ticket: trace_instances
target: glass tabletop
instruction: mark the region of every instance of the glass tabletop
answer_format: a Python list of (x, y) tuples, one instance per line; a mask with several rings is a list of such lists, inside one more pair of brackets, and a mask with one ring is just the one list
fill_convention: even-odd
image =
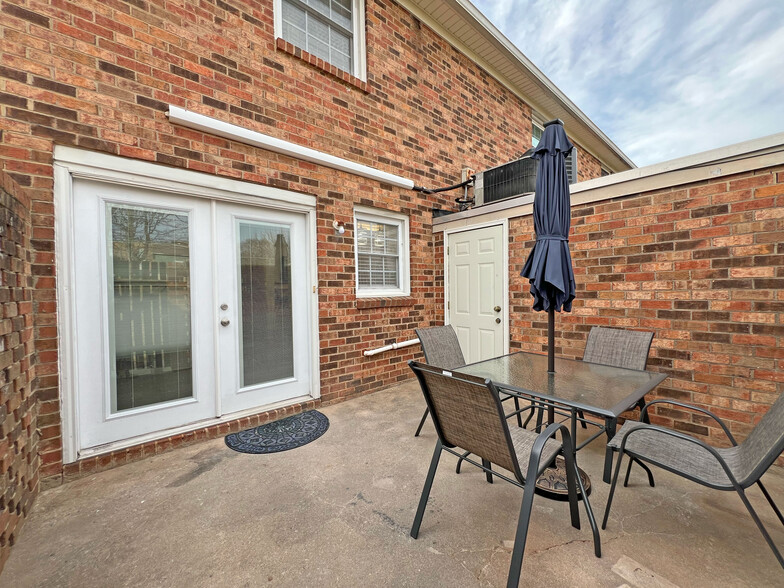
[(463, 366), (452, 371), (492, 380), (499, 387), (526, 395), (546, 399), (590, 413), (607, 417), (616, 417), (633, 405), (665, 379), (665, 374), (614, 367), (568, 359), (555, 358), (555, 374), (547, 373), (547, 355), (520, 352)]

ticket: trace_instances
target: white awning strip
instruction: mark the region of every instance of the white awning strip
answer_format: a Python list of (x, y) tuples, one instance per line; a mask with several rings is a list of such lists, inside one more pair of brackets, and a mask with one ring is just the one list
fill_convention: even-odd
[(412, 180), (303, 146), (200, 114), (195, 113), (170, 104), (167, 115), (171, 123), (175, 124), (232, 140), (321, 165), (402, 188), (411, 189), (415, 186)]

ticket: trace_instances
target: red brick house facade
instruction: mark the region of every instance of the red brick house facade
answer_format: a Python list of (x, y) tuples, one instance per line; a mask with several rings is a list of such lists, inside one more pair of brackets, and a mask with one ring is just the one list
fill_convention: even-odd
[[(400, 2), (372, 0), (341, 3), (353, 7), (355, 51), (350, 73), (281, 37), (279, 0), (211, 0), (199, 3), (150, 0), (72, 2), (65, 0), (1, 1), (0, 8), (0, 162), (6, 230), (3, 237), (2, 395), (0, 399), (1, 451), (4, 478), (0, 546), (3, 554), (39, 485), (39, 478), (55, 484), (65, 475), (93, 472), (195, 440), (225, 434), (310, 407), (370, 392), (410, 377), (405, 361), (419, 354), (416, 347), (366, 358), (362, 351), (413, 336), (413, 328), (443, 322), (443, 243), (432, 231), (432, 208), (455, 210), (454, 193), (425, 194), (388, 182), (170, 122), (166, 114), (175, 107), (283, 142), (292, 149), (305, 148), (429, 188), (459, 183), (463, 168), (482, 170), (517, 158), (532, 145), (532, 120), (560, 116), (578, 147), (578, 178), (584, 180), (631, 167), (624, 155), (537, 71), (526, 69), (515, 49), (504, 46), (487, 55), (473, 51), (482, 36), (497, 34), (466, 12), (462, 2)], [(167, 434), (165, 426), (134, 441), (88, 447), (78, 443), (79, 406), (70, 393), (78, 394), (69, 349), (86, 314), (76, 323), (62, 295), (71, 285), (66, 274), (83, 262), (72, 253), (91, 222), (60, 203), (55, 193), (78, 193), (81, 185), (146, 186), (148, 200), (174, 173), (204, 190), (204, 202), (221, 202), (218, 191), (237, 206), (253, 205), (255, 195), (281, 208), (287, 199), (308, 211), (312, 274), (312, 349), (313, 397), (250, 410)], [(356, 215), (369, 211), (392, 213), (407, 227), (410, 284), (400, 296), (357, 296)], [(461, 38), (437, 12), (449, 9), (471, 34)], [(89, 175), (103, 161), (114, 168), (112, 180)], [(536, 81), (538, 107), (526, 98), (522, 81)]]

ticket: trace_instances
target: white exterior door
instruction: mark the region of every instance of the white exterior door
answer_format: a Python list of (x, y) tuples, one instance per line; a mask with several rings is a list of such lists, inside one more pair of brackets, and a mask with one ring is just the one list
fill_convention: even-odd
[(466, 361), (470, 363), (502, 355), (507, 352), (507, 330), (508, 314), (506, 310), (508, 295), (505, 289), (505, 279), (504, 230), (500, 225), (448, 234), (447, 239), (447, 267), (448, 274), (447, 297), (448, 307), (447, 311), (448, 321), (456, 330)]
[(80, 451), (198, 423), (206, 424), (224, 415), (255, 409), (311, 394), (311, 337), (308, 215), (216, 201), (76, 178), (73, 184), (73, 280), (76, 413)]
[(308, 307), (310, 286), (307, 264), (300, 261), (307, 258), (307, 226), (305, 214), (288, 212), (260, 210), (238, 205), (219, 205), (216, 223), (218, 238), (217, 255), (217, 289), (218, 293), (221, 409), (223, 413), (231, 413), (310, 394), (310, 328)]

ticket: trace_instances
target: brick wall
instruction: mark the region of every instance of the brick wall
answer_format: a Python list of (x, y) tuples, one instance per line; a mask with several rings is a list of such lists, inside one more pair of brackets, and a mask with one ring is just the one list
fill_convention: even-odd
[[(368, 0), (366, 9), (367, 83), (346, 75), (274, 38), (272, 0), (134, 1), (0, 0), (0, 125), (0, 164), (32, 197), (33, 297), (39, 380), (42, 478), (58, 477), (62, 471), (55, 282), (52, 154), (54, 144), (69, 145), (317, 195), (320, 346), (323, 402), (331, 402), (376, 389), (410, 376), (404, 361), (417, 354), (416, 347), (366, 359), (361, 351), (413, 336), (413, 328), (442, 320), (442, 248), (431, 232), (431, 207), (454, 208), (453, 194), (424, 196), (169, 124), (164, 114), (169, 103), (410, 178), (420, 185), (437, 186), (458, 182), (462, 167), (483, 168), (514, 159), (530, 147), (531, 109), (393, 1)], [(412, 295), (408, 301), (357, 303), (354, 290), (353, 205), (372, 205), (410, 215)], [(580, 178), (599, 165), (583, 152), (580, 161)], [(346, 223), (346, 234), (336, 237), (331, 225), (335, 218)], [(107, 466), (127, 459), (127, 452), (109, 459)]]
[(39, 488), (39, 470), (35, 365), (32, 312), (32, 285), (30, 239), (30, 218), (29, 201), (12, 179), (0, 170), (0, 289), (0, 572)]
[[(706, 407), (728, 421), (731, 431), (742, 439), (784, 389), (784, 167), (777, 167), (646, 193), (625, 196), (573, 208), (570, 247), (573, 256), (577, 294), (572, 313), (558, 313), (556, 323), (557, 353), (580, 359), (588, 330), (595, 325), (650, 330), (656, 332), (648, 366), (671, 376), (657, 390), (657, 394)], [(533, 243), (532, 219), (528, 217), (515, 219), (511, 225), (512, 342), (515, 348), (539, 351), (546, 349), (546, 314), (531, 312), (530, 293), (518, 274)], [(720, 430), (702, 415), (659, 407), (653, 420), (722, 445), (727, 443)]]

